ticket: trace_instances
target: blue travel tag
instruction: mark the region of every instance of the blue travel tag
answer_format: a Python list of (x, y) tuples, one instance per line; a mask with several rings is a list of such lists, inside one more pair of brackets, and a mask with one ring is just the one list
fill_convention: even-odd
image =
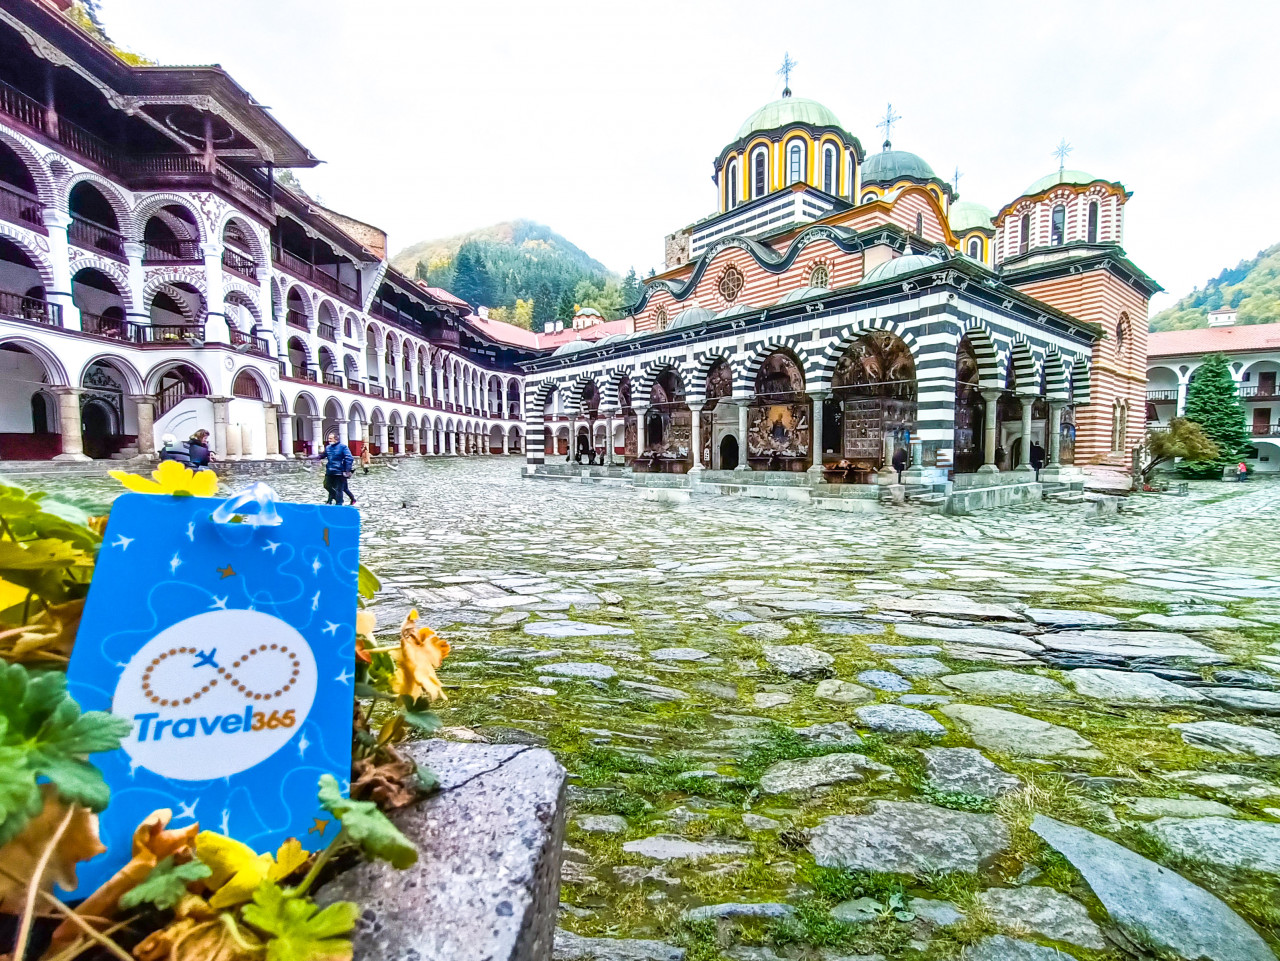
[(355, 620), (359, 557), (359, 513), (353, 508), (275, 503), (260, 496), (260, 515), (242, 515), (249, 523), (226, 522), (267, 488), (256, 484), (252, 492), (230, 500), (125, 493), (114, 502), (68, 671), (68, 689), (84, 710), (108, 710), (133, 724), (120, 749), (91, 756), (111, 790), (110, 805), (100, 816), (100, 834), (109, 851), (79, 866), (77, 897), (85, 897), (129, 860), (132, 834), (141, 821), (158, 808), (172, 809), (175, 829), (192, 823), (233, 837), (260, 852), (273, 852), (291, 836), (311, 850), (324, 846), (338, 829), (316, 801), (319, 777), (332, 773), (345, 788), (350, 778)]

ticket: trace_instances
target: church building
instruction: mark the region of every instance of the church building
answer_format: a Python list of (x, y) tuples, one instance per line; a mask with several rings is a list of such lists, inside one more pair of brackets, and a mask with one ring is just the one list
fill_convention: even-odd
[(1121, 183), (1060, 166), (995, 210), (966, 200), (921, 157), (892, 146), (890, 109), (882, 149), (870, 153), (826, 106), (787, 91), (752, 114), (714, 160), (715, 213), (669, 234), (665, 241), (665, 270), (650, 278), (634, 313), (634, 333), (569, 344), (525, 364), (528, 468), (580, 449), (642, 472), (762, 471), (809, 472), (811, 481), (872, 482), (897, 455), (910, 461), (908, 483), (1000, 485), (1025, 481), (1034, 461), (1046, 464), (1041, 480), (1067, 476), (1075, 465), (1125, 465), (1144, 428), (1147, 301), (1160, 287), (1129, 260), (1122, 246), (1124, 207), (1131, 195)]

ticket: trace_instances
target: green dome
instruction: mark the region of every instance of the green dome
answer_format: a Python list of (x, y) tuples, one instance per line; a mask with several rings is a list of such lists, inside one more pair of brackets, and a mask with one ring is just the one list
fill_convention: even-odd
[(1100, 179), (1088, 173), (1077, 170), (1061, 170), (1045, 176), (1034, 182), (1020, 196), (1031, 196), (1042, 192), (1060, 184), (1079, 185), (1085, 185), (1095, 182)]
[(694, 306), (683, 311), (669, 324), (667, 329), (675, 329), (704, 324), (712, 320), (714, 316), (712, 312), (705, 308)]
[(829, 290), (825, 288), (806, 286), (807, 287), (793, 289), (776, 302), (775, 306), (779, 306), (794, 303), (801, 301), (828, 294)]
[(935, 256), (924, 254), (909, 254), (888, 261), (875, 267), (861, 280), (859, 285), (869, 285), (888, 281), (898, 276), (941, 264), (942, 260)]
[(742, 139), (754, 132), (772, 130), (801, 123), (813, 127), (840, 127), (839, 119), (828, 108), (813, 100), (788, 96), (765, 105), (750, 116), (739, 129), (736, 139)]
[(939, 179), (928, 163), (917, 155), (906, 151), (886, 150), (877, 154), (869, 155), (862, 165), (862, 183), (889, 183), (902, 179), (911, 179), (919, 181), (935, 180)]
[(981, 204), (970, 202), (956, 202), (950, 208), (948, 214), (949, 223), (952, 231), (958, 234), (973, 229), (981, 229), (992, 230), (994, 214), (992, 210)]

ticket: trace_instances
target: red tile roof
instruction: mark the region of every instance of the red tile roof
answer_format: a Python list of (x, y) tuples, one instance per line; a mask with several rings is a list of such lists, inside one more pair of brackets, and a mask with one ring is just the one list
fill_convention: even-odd
[(1148, 357), (1189, 355), (1222, 352), (1228, 353), (1245, 351), (1280, 350), (1280, 323), (1155, 332), (1148, 335)]

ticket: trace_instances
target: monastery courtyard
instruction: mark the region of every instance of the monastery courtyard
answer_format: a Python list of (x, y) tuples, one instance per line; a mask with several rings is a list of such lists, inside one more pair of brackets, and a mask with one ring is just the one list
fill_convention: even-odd
[[(956, 518), (904, 509), (880, 515), (851, 515), (748, 499), (708, 498), (673, 507), (641, 500), (635, 491), (522, 480), (515, 459), (409, 462), (352, 479), (364, 514), (366, 563), (380, 574), (379, 633), (389, 640), (412, 605), (454, 645), (442, 672), (451, 699), (440, 712), (448, 736), (551, 746), (571, 773), (558, 958), (677, 959), (841, 958), (862, 955), (947, 957), (995, 932), (1055, 945), (1082, 959), (1119, 955), (1102, 940), (1099, 903), (1071, 864), (1029, 828), (1036, 813), (1082, 827), (1192, 878), (1273, 936), (1280, 930), (1275, 883), (1280, 867), (1280, 619), (1280, 559), (1259, 535), (1259, 523), (1280, 509), (1280, 484), (1192, 484), (1189, 497), (1131, 497), (1119, 515), (1058, 503)], [(270, 480), (285, 499), (319, 498), (320, 476), (300, 473)], [(1160, 944), (1160, 897), (1136, 907)], [(1231, 924), (1207, 910), (1204, 930), (1231, 940)], [(1094, 858), (1142, 874), (1140, 868), (1096, 851)]]

